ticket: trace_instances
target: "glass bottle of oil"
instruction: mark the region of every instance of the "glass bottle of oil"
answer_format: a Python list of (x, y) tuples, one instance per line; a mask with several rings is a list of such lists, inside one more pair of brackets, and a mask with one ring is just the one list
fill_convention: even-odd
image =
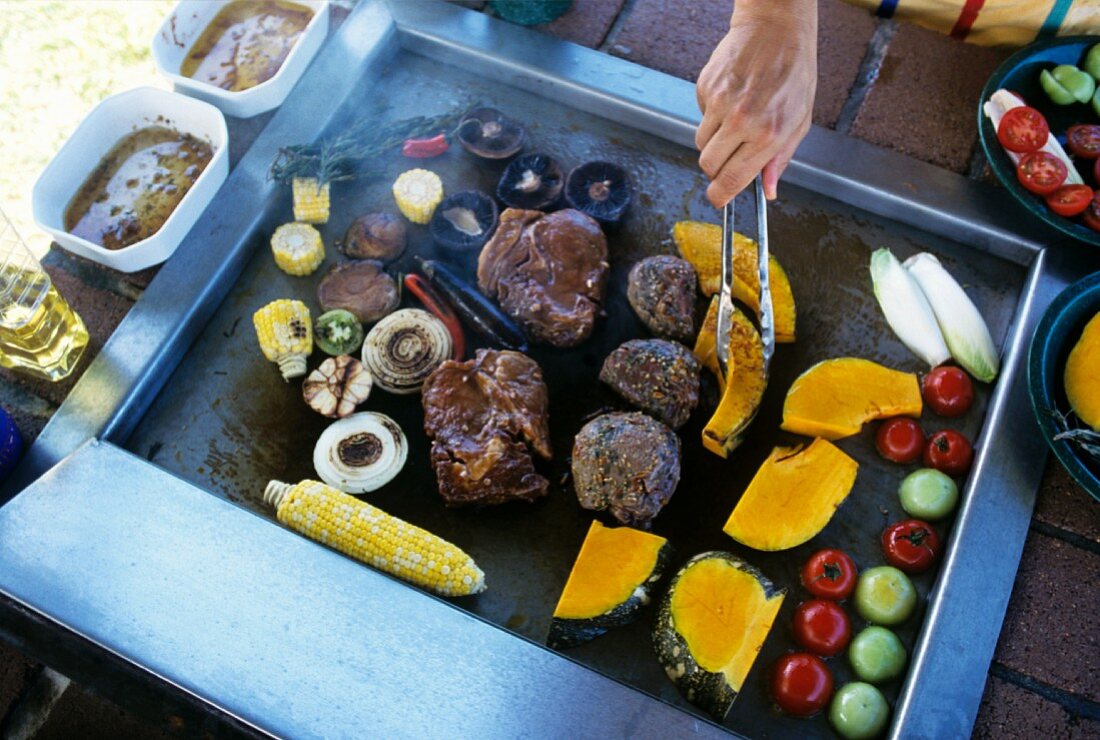
[(69, 375), (76, 366), (88, 341), (88, 334), (83, 322), (56, 290), (50, 278), (26, 246), (7, 217), (0, 210), (0, 366), (8, 368), (52, 381), (58, 381)]

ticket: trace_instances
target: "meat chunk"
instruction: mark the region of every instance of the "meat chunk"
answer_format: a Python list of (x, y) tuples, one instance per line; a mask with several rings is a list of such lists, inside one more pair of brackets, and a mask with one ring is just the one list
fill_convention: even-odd
[(572, 456), (572, 475), (577, 496), (582, 507), (593, 510), (608, 510), (621, 524), (646, 528), (672, 496), (680, 478), (680, 440), (668, 426), (640, 412), (602, 414), (584, 426), (575, 439)]
[(645, 258), (634, 265), (629, 274), (627, 296), (631, 307), (650, 331), (660, 337), (689, 342), (695, 338), (695, 305), (698, 282), (696, 273), (690, 262), (667, 254)]
[(638, 339), (625, 342), (605, 359), (599, 377), (628, 402), (676, 429), (687, 421), (699, 401), (700, 362), (684, 345), (661, 339)]
[(568, 209), (547, 213), (531, 210), (507, 209), (501, 214), (498, 229), (480, 253), (478, 268), (478, 284), (483, 293), (498, 300), (503, 310), (520, 324), (531, 338), (559, 347), (569, 347), (580, 343), (591, 334), (604, 295), (609, 271), (607, 242), (598, 222), (579, 211)]
[(432, 439), (431, 460), (442, 498), (450, 506), (473, 504), (496, 504), (514, 500), (533, 500), (548, 493), (548, 481), (535, 470), (531, 450), (547, 460), (551, 457), (548, 418), (548, 392), (537, 363), (520, 352), (477, 350), (475, 358), (465, 362), (445, 361), (426, 379), (423, 391), (426, 433)]

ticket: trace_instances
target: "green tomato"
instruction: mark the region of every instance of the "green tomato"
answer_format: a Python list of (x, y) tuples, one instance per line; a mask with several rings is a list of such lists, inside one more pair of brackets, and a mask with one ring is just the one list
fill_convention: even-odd
[(1054, 103), (1060, 105), (1068, 105), (1074, 103), (1076, 100), (1072, 93), (1056, 80), (1049, 70), (1042, 70), (1040, 74), (1040, 85)]
[(855, 603), (857, 612), (866, 620), (875, 624), (891, 626), (904, 622), (914, 611), (917, 601), (917, 594), (909, 578), (900, 570), (891, 566), (879, 566), (867, 570), (860, 574), (855, 591)]
[(843, 685), (836, 693), (830, 705), (829, 718), (832, 725), (841, 736), (849, 740), (868, 740), (879, 735), (885, 728), (890, 712), (889, 706), (880, 691), (869, 683), (854, 682)]
[(1084, 70), (1097, 80), (1100, 80), (1100, 44), (1096, 44), (1090, 48), (1083, 64)]
[(907, 652), (899, 638), (891, 630), (878, 626), (869, 626), (860, 632), (852, 641), (849, 647), (848, 656), (854, 671), (859, 678), (870, 683), (880, 683), (892, 680), (902, 674), (907, 658)]
[(957, 505), (959, 496), (958, 487), (954, 480), (942, 472), (931, 468), (922, 468), (908, 475), (899, 486), (899, 497), (902, 508), (912, 517), (926, 521), (939, 521), (950, 515)]
[(1095, 93), (1096, 85), (1092, 77), (1085, 72), (1072, 65), (1058, 65), (1051, 73), (1052, 77), (1078, 102), (1087, 103)]
[(1100, 117), (1100, 88), (1098, 88), (1092, 99), (1092, 106), (1095, 113)]

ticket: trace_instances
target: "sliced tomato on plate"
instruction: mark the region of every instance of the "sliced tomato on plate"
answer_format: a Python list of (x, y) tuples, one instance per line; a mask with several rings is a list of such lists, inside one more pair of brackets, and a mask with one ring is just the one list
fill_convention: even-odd
[(1078, 215), (1088, 208), (1093, 199), (1093, 190), (1086, 185), (1064, 185), (1046, 197), (1047, 205), (1058, 215), (1068, 217)]
[(1039, 111), (1031, 107), (1025, 105), (1013, 108), (1005, 113), (997, 130), (998, 141), (1008, 150), (1019, 153), (1025, 153), (1037, 151), (1047, 142), (1050, 131), (1047, 121)]
[(1073, 155), (1085, 159), (1095, 159), (1100, 157), (1100, 125), (1092, 124), (1077, 124), (1069, 127), (1066, 135), (1068, 147)]
[(1061, 160), (1045, 151), (1036, 151), (1024, 155), (1017, 167), (1017, 177), (1021, 184), (1032, 193), (1045, 196), (1056, 190), (1065, 180), (1068, 174), (1067, 167)]
[(1097, 193), (1084, 212), (1083, 217), (1084, 223), (1090, 228), (1096, 231), (1100, 232), (1100, 193)]

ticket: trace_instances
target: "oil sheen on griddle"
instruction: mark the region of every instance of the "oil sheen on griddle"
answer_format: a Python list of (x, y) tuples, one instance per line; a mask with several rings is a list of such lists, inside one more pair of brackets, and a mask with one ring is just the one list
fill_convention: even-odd
[(231, 91), (243, 91), (261, 84), (275, 75), (312, 18), (313, 13), (309, 8), (281, 0), (234, 0), (223, 7), (198, 38), (184, 59), (180, 71), (182, 75)]
[(120, 249), (151, 236), (161, 227), (208, 164), (213, 154), (211, 145), (194, 137), (164, 126), (150, 126), (129, 133), (116, 144), (84, 182), (66, 209), (65, 224), (67, 232), (108, 249)]

